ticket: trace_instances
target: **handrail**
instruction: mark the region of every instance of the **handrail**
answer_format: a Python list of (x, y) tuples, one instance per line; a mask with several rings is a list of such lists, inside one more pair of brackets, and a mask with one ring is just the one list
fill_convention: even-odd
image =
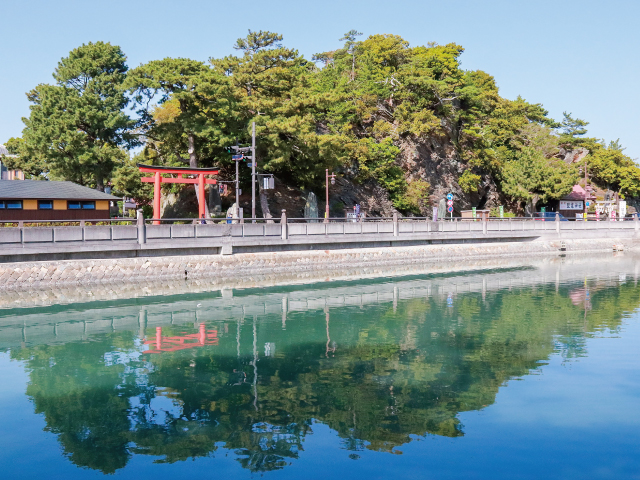
[[(555, 217), (489, 217), (489, 219), (464, 217), (442, 218), (435, 221), (430, 217), (380, 217), (364, 216), (359, 218), (331, 217), (327, 219), (322, 217), (310, 218), (302, 218), (296, 217), (286, 218), (286, 223), (323, 223), (327, 221), (331, 223), (365, 223), (375, 222), (386, 223), (395, 221), (399, 223), (418, 222), (450, 223), (463, 222), (557, 222)], [(46, 219), (22, 220), (0, 220), (0, 228), (30, 227), (45, 226), (57, 226), (52, 224), (62, 224), (58, 227), (73, 226), (90, 226), (101, 223), (107, 224), (122, 223), (136, 224), (138, 219), (129, 217), (114, 217), (107, 219), (56, 219), (50, 220)], [(150, 218), (143, 219), (145, 224), (156, 222), (166, 223), (175, 222), (181, 222), (185, 224), (206, 224), (211, 225), (236, 224), (280, 224), (282, 220), (280, 217), (266, 218), (245, 218), (220, 217), (207, 219), (189, 218), (162, 218), (158, 219)], [(598, 219), (591, 217), (587, 219), (571, 218), (560, 219), (561, 222), (625, 222), (634, 221), (638, 218), (635, 214), (621, 218), (615, 218), (606, 217)]]
[(121, 222), (136, 223), (136, 218), (125, 217), (119, 218), (113, 217), (115, 218), (103, 219), (69, 219), (59, 220), (55, 219), (51, 220), (47, 219), (27, 220), (0, 220), (0, 228), (6, 224), (16, 224), (17, 227), (26, 227), (42, 225), (49, 226), (45, 224), (75, 224), (73, 225), (60, 225), (61, 227), (70, 226), (88, 226), (99, 223), (116, 223)]

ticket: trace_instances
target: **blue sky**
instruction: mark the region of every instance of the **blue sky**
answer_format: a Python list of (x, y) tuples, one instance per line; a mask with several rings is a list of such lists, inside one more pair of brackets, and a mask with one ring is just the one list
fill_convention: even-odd
[(101, 40), (119, 45), (127, 55), (130, 68), (153, 59), (168, 57), (186, 57), (203, 60), (232, 53), (232, 46), (237, 38), (246, 35), (247, 29), (276, 31), (284, 35), (284, 43), (309, 57), (314, 53), (337, 48), (342, 34), (353, 28), (366, 34), (389, 33), (400, 35), (413, 45), (456, 42), (466, 49), (462, 57), (462, 68), (484, 70), (495, 77), (503, 97), (514, 98), (519, 95), (531, 102), (542, 103), (554, 118), (560, 119), (564, 110), (590, 122), (588, 135), (609, 140), (620, 139), (630, 157), (640, 158), (637, 113), (640, 109), (640, 91), (636, 86), (640, 72), (640, 35), (637, 23), (640, 18), (640, 2), (627, 0), (537, 0), (460, 0), (455, 2), (423, 0), (367, 1), (329, 0), (309, 2), (301, 0), (243, 1), (168, 1), (164, 0), (58, 1), (27, 1), (5, 0), (0, 3), (0, 144), (12, 136), (19, 136), (23, 126), (20, 118), (30, 113), (25, 93), (39, 83), (52, 83), (51, 75), (59, 60), (82, 43)]

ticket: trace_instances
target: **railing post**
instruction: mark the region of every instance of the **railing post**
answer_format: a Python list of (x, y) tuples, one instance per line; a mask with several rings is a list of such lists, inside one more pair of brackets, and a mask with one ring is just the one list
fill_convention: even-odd
[(281, 220), (280, 225), (281, 223), (281, 235), (283, 240), (287, 240), (288, 238), (288, 227), (287, 220), (286, 211), (284, 208), (282, 211)]
[(146, 244), (146, 226), (143, 215), (142, 209), (137, 209), (137, 230), (138, 236), (137, 234), (139, 244)]
[(399, 232), (398, 225), (398, 216), (397, 212), (394, 212), (393, 217), (393, 236), (396, 237), (398, 236), (398, 230)]
[(483, 225), (483, 234), (485, 234), (485, 236), (488, 232), (487, 218), (483, 211), (482, 219)]
[(556, 231), (558, 233), (560, 233), (560, 219), (559, 214), (557, 211), (555, 215)]
[(638, 217), (638, 213), (636, 212), (633, 217), (634, 221), (634, 227), (635, 231), (638, 231), (640, 228), (640, 222)]

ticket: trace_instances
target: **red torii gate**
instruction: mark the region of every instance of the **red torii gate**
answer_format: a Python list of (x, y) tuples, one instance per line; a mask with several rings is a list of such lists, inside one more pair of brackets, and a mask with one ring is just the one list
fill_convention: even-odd
[(185, 332), (180, 336), (162, 337), (162, 327), (156, 327), (156, 335), (154, 340), (145, 340), (143, 344), (151, 346), (149, 350), (146, 350), (142, 353), (152, 353), (171, 352), (201, 347), (211, 345), (218, 345), (218, 341), (217, 330), (207, 330), (205, 324), (201, 322), (198, 333), (188, 334)]
[[(147, 183), (154, 183), (153, 216), (154, 220), (154, 224), (159, 224), (160, 212), (161, 191), (160, 188), (161, 183), (173, 183), (198, 184), (198, 201), (199, 207), (198, 218), (205, 218), (204, 184), (216, 185), (217, 181), (213, 179), (204, 179), (205, 175), (216, 175), (220, 172), (218, 167), (206, 168), (174, 167), (156, 166), (152, 166), (141, 164), (137, 164), (140, 172), (145, 173), (153, 173), (154, 177), (142, 177), (141, 181)], [(161, 173), (180, 175), (176, 178), (172, 177), (161, 177)], [(197, 175), (197, 178), (185, 178), (181, 175)]]

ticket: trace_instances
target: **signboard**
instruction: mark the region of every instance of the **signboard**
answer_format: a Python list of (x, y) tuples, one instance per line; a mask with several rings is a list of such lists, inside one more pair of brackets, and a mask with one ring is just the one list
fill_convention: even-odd
[(450, 205), (447, 209), (449, 213), (452, 213), (453, 211), (453, 207), (451, 206)]
[(274, 178), (272, 177), (263, 177), (263, 189), (274, 189)]
[(612, 210), (610, 214), (610, 219), (611, 221), (615, 221), (616, 217), (616, 213), (615, 210)]
[(627, 208), (626, 201), (619, 200), (619, 214), (620, 218), (624, 218), (626, 216), (627, 212)]
[(504, 208), (501, 204), (501, 206), (499, 206), (499, 214), (500, 218), (504, 218)]
[(590, 201), (586, 201), (586, 207), (590, 207), (591, 202)]
[(437, 221), (438, 217), (438, 207), (433, 206), (433, 214), (432, 218), (434, 222)]
[(235, 154), (237, 155), (232, 155), (232, 160), (236, 161), (240, 161), (243, 160), (244, 156), (241, 154)]
[(476, 207), (472, 207), (472, 216), (474, 219), (477, 218), (477, 214)]
[(454, 194), (451, 193), (447, 194), (447, 200), (453, 200), (453, 195)]
[(599, 221), (600, 219), (600, 213), (597, 209), (595, 213), (596, 217), (596, 221)]
[(583, 201), (569, 201), (561, 200), (560, 203), (560, 210), (583, 210), (584, 208)]
[(546, 207), (541, 207), (541, 213), (546, 213)]
[(453, 206), (453, 201), (451, 200), (450, 199), (447, 203), (448, 206)]

